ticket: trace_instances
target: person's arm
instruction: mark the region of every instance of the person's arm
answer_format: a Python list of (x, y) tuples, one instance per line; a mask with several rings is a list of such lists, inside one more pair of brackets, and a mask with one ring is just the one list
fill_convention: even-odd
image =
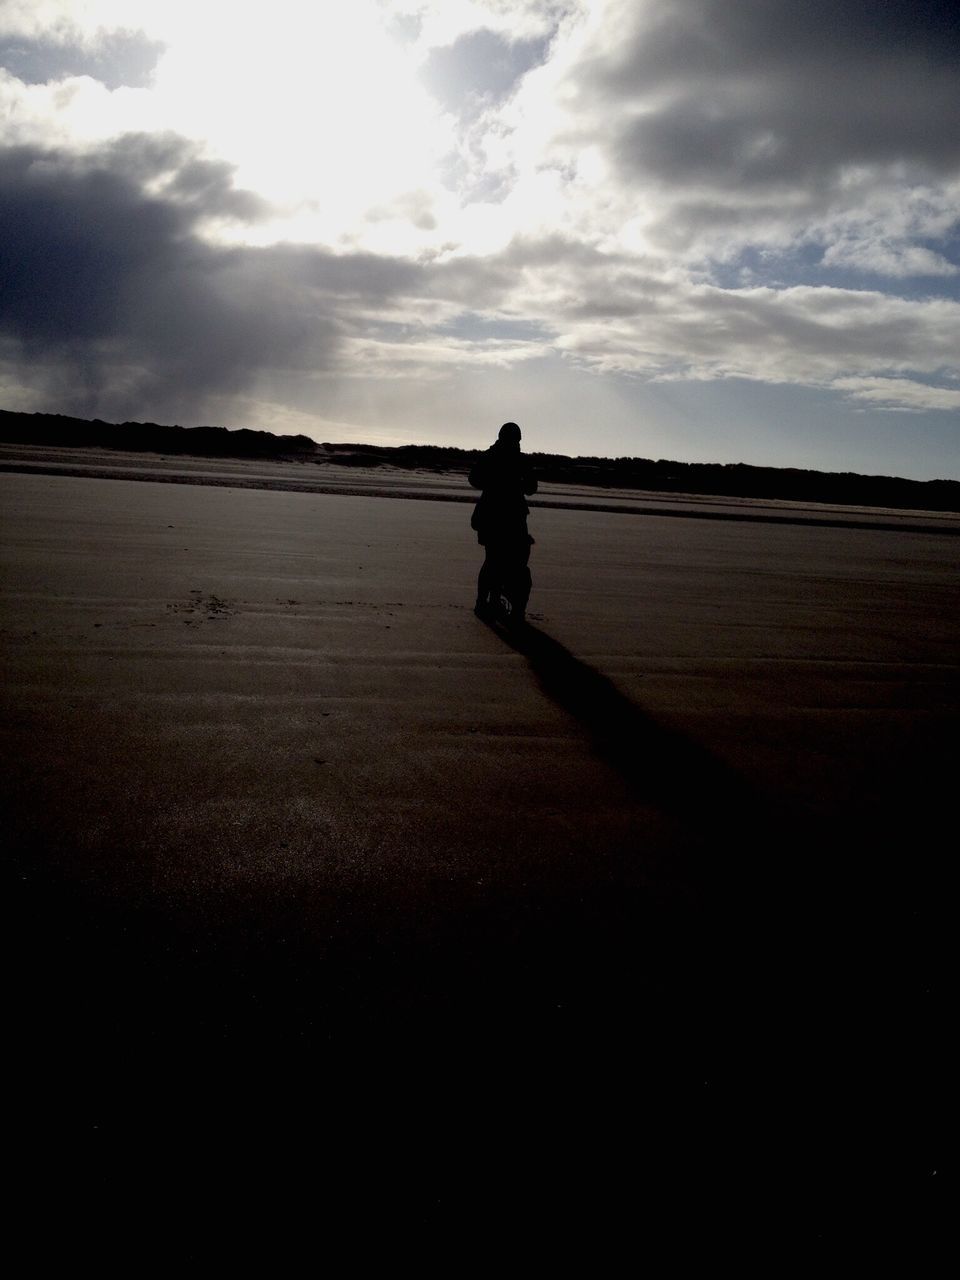
[(478, 489), (482, 489), (486, 487), (486, 468), (484, 459), (480, 458), (472, 466), (468, 474), (468, 482), (470, 486)]
[(522, 475), (523, 493), (528, 496), (537, 492), (538, 486), (538, 482), (533, 470), (532, 464), (525, 462)]

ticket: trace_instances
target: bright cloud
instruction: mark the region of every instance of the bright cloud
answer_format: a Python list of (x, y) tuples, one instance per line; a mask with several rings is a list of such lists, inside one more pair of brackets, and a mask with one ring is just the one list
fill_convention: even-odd
[(856, 399), (889, 409), (938, 410), (960, 410), (960, 389), (932, 386), (899, 378), (862, 377), (838, 379), (838, 385)]
[[(0, 380), (17, 401), (130, 416), (199, 415), (282, 403), (282, 376), (298, 371), (291, 420), (307, 414), (312, 369), (320, 423), (337, 378), (354, 389), (357, 427), (363, 427), (361, 384), (485, 377), (494, 388), (544, 358), (587, 380), (624, 379), (658, 405), (664, 388), (715, 383), (808, 389), (865, 413), (903, 409), (952, 431), (960, 470), (960, 425), (951, 380), (960, 375), (960, 52), (945, 9), (927, 0), (889, 4), (723, 0), (359, 0), (348, 4), (189, 3), (185, 0), (8, 0), (0, 9), (0, 219), (8, 260), (6, 293), (0, 297)], [(11, 256), (16, 251), (43, 265), (33, 286)]]

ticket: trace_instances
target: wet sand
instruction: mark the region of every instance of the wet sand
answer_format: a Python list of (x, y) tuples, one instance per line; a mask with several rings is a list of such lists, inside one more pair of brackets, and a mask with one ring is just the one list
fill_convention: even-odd
[[(386, 1073), (415, 1058), (462, 1080), (465, 1064), (526, 1090), (528, 1063), (549, 1061), (552, 1081), (586, 1078), (648, 1110), (653, 1079), (671, 1084), (688, 1113), (713, 1126), (753, 1106), (797, 1126), (870, 1107), (885, 1093), (885, 1138), (906, 1144), (905, 1174), (922, 1178), (935, 1143), (946, 883), (960, 672), (960, 544), (947, 532), (704, 521), (590, 510), (536, 509), (530, 637), (513, 644), (471, 614), (478, 550), (462, 504), (359, 496), (70, 476), (2, 474), (3, 799), (19, 931), (16, 1025), (27, 1076), (44, 1080), (71, 1061), (71, 1088), (57, 1082), (58, 1113), (83, 1130), (114, 1125), (131, 1081), (171, 1082), (225, 1060), (296, 1075), (369, 1047)], [(832, 1122), (836, 1148), (863, 1150), (860, 1137)]]

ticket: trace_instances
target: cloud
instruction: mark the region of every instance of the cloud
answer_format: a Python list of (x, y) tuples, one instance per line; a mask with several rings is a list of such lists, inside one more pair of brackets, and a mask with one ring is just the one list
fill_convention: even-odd
[(883, 409), (923, 411), (934, 410), (960, 410), (960, 390), (951, 388), (931, 386), (901, 378), (861, 377), (837, 379), (834, 385), (848, 393), (854, 400), (868, 402), (874, 407)]
[(958, 23), (947, 5), (896, 0), (880, 5), (862, 0), (809, 0), (801, 6), (786, 0), (669, 0), (665, 3), (621, 6), (619, 30), (611, 23), (604, 28), (606, 43), (583, 68), (581, 90), (591, 89), (607, 105), (629, 108), (614, 135), (614, 149), (623, 168), (683, 182), (755, 187), (827, 179), (843, 165), (902, 162), (953, 173), (960, 159), (960, 134), (942, 126), (957, 117), (960, 100)]
[(204, 227), (223, 218), (251, 219), (264, 212), (263, 202), (233, 186), (230, 166), (206, 159), (195, 145), (179, 137), (131, 135), (80, 153), (23, 146), (0, 150), (0, 330), (5, 368), (18, 370), (25, 384), (80, 411), (110, 416), (150, 413), (196, 420), (210, 401), (248, 394), (262, 373), (326, 374), (342, 378), (438, 375), (451, 366), (502, 367), (540, 353), (539, 344), (486, 336), (475, 341), (436, 331), (480, 299), (493, 304), (509, 295), (510, 270), (484, 260), (425, 263), (362, 251), (343, 253), (312, 245), (217, 245), (201, 234)]
[[(233, 187), (230, 170), (178, 137), (123, 137), (82, 155), (20, 146), (0, 153), (0, 239), (4, 245), (0, 315), (7, 361), (21, 361), (28, 381), (71, 398), (74, 409), (105, 414), (162, 413), (196, 417), (210, 398), (250, 393), (261, 372), (294, 371), (344, 379), (443, 376), (453, 368), (505, 369), (555, 351), (586, 370), (659, 380), (732, 378), (832, 387), (869, 401), (880, 373), (885, 401), (920, 406), (920, 383), (893, 379), (890, 373), (936, 374), (955, 363), (960, 304), (946, 299), (907, 300), (875, 292), (818, 287), (724, 289), (622, 252), (611, 254), (562, 236), (513, 240), (500, 254), (439, 256), (421, 261), (366, 252), (338, 253), (312, 245), (215, 245), (199, 233), (212, 219), (257, 217), (261, 205)], [(924, 407), (950, 408), (952, 401), (932, 388)]]
[(729, 289), (679, 284), (631, 310), (627, 305), (601, 320), (570, 325), (558, 341), (561, 348), (601, 370), (630, 372), (658, 379), (738, 378), (816, 386), (830, 385), (841, 374), (883, 368), (935, 373), (956, 361), (955, 340), (960, 322), (960, 304), (944, 300), (908, 301), (865, 292), (803, 286), (780, 290), (768, 288)]
[(549, 69), (527, 76), (507, 115), (513, 132), (512, 155), (536, 156), (571, 176), (570, 191), (582, 204), (581, 225), (591, 226), (591, 185), (606, 196), (604, 226), (630, 224), (638, 247), (693, 261), (728, 256), (747, 243), (784, 245), (816, 238), (825, 248), (851, 221), (869, 224), (874, 206), (892, 210), (920, 184), (936, 202), (960, 174), (960, 131), (947, 122), (960, 120), (960, 42), (950, 6), (894, 0), (888, 3), (772, 0), (646, 0), (619, 0), (592, 8), (582, 22), (565, 25), (553, 46)]
[(121, 86), (146, 87), (151, 83), (153, 70), (164, 48), (163, 43), (140, 32), (124, 30), (101, 32), (85, 40), (69, 30), (61, 30), (58, 38), (42, 38), (20, 35), (0, 36), (0, 65), (25, 84), (43, 84), (76, 76), (87, 76), (101, 82), (110, 90)]
[(517, 239), (497, 257), (454, 260), (436, 270), (432, 279), (447, 297), (474, 298), (477, 309), (538, 322), (560, 350), (589, 367), (661, 379), (734, 377), (823, 386), (844, 375), (894, 370), (934, 374), (957, 365), (957, 336), (960, 331), (960, 302), (938, 297), (905, 298), (879, 291), (817, 286), (722, 288), (658, 261), (642, 261), (625, 252), (605, 252), (555, 235), (539, 240)]
[(209, 397), (245, 391), (263, 369), (330, 368), (353, 317), (366, 306), (383, 307), (417, 272), (412, 264), (367, 254), (337, 255), (314, 247), (217, 247), (198, 235), (198, 227), (210, 216), (250, 212), (244, 193), (231, 190), (227, 169), (200, 159), (194, 146), (181, 140), (125, 138), (83, 156), (23, 146), (0, 152), (0, 326), (7, 365), (19, 368), (27, 384), (64, 398), (76, 411), (115, 414), (154, 412), (196, 417)]
[(493, 32), (509, 43), (535, 41), (551, 35), (563, 21), (578, 13), (582, 6), (582, 0), (391, 0), (391, 26), (396, 29), (398, 24), (403, 37), (417, 41), (421, 49), (427, 51), (452, 45), (464, 36), (479, 31)]
[[(951, 9), (929, 3), (742, 0), (360, 0), (336, 20), (322, 7), (277, 0), (266, 26), (258, 6), (239, 7), (227, 30), (185, 0), (94, 0), (81, 8), (59, 0), (17, 0), (0, 14), (11, 70), (0, 72), (1, 386), (35, 388), (51, 408), (186, 420), (265, 403), (343, 422), (384, 385), (384, 404), (429, 381), (434, 404), (458, 381), (534, 386), (541, 355), (573, 385), (647, 386), (651, 401), (681, 394), (678, 383), (802, 388), (827, 389), (860, 409), (952, 413), (960, 336), (960, 132), (960, 45)], [(122, 65), (164, 46), (153, 80)]]
[(507, 96), (525, 72), (544, 59), (548, 42), (547, 37), (530, 40), (511, 41), (487, 28), (460, 35), (451, 45), (438, 47), (429, 50), (421, 75), (427, 86), (446, 109), (464, 116), (476, 116), (486, 106), (497, 103)]
[(824, 267), (845, 267), (890, 278), (944, 277), (960, 275), (960, 268), (941, 254), (921, 245), (899, 242), (882, 236), (876, 239), (848, 237), (829, 245), (823, 255), (821, 262)]

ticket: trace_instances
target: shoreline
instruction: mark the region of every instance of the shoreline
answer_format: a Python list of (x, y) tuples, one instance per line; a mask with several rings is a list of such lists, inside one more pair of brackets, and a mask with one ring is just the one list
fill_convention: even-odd
[[(272, 464), (288, 468), (288, 474), (265, 475), (262, 460), (179, 458), (173, 463), (162, 454), (131, 462), (121, 453), (116, 463), (99, 456), (89, 462), (36, 458), (41, 446), (22, 451), (8, 446), (0, 452), (0, 473), (39, 475), (259, 490), (444, 502), (473, 503), (477, 496), (462, 477), (379, 467), (365, 482), (352, 470), (343, 480), (326, 475), (315, 480), (289, 474), (303, 469), (304, 463), (284, 462)], [(763, 524), (960, 535), (960, 514), (826, 505), (821, 509), (776, 499), (740, 499), (723, 496), (644, 493), (640, 498), (626, 491), (578, 487), (569, 497), (561, 485), (546, 486), (528, 503), (532, 508)]]

